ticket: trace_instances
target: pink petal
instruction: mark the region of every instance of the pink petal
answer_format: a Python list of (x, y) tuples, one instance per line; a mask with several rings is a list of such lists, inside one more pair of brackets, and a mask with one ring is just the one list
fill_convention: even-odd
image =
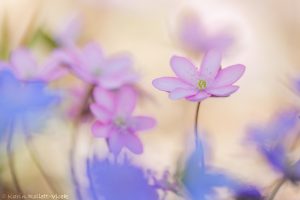
[(113, 111), (114, 109), (114, 105), (115, 101), (112, 92), (110, 92), (100, 87), (98, 87), (94, 89), (93, 93), (95, 100), (95, 102), (99, 105), (103, 106), (105, 108), (110, 111)]
[(126, 134), (126, 137), (124, 134), (124, 142), (127, 148), (132, 151), (132, 152), (136, 154), (140, 154), (143, 153), (143, 145), (139, 138), (134, 134)]
[(20, 48), (22, 49), (18, 49), (12, 52), (11, 57), (10, 59), (15, 72), (18, 77), (18, 78), (25, 79), (34, 77), (37, 73), (38, 71), (38, 67), (36, 62), (33, 56), (30, 51), (24, 48)]
[(122, 55), (117, 55), (108, 59), (105, 63), (105, 75), (111, 75), (121, 73), (126, 73), (127, 70), (131, 70), (129, 69), (133, 66), (133, 62), (130, 56), (126, 54)]
[(149, 117), (141, 116), (134, 116), (136, 117), (132, 117), (130, 123), (130, 127), (131, 127), (133, 131), (142, 131), (153, 128), (156, 124), (156, 122), (153, 118)]
[(177, 89), (176, 89), (170, 92), (169, 94), (169, 98), (175, 100), (182, 98), (183, 98), (194, 95), (198, 92), (197, 91), (196, 89), (183, 89), (179, 88)]
[(200, 74), (208, 78), (208, 79), (212, 79), (215, 78), (221, 66), (221, 53), (217, 51), (213, 50), (211, 50), (204, 56), (200, 69)]
[(222, 87), (224, 86), (231, 85), (237, 81), (242, 76), (245, 71), (245, 66), (240, 64), (236, 64), (238, 65), (233, 65), (225, 68), (220, 71), (217, 76), (211, 87), (214, 88)]
[(224, 97), (228, 96), (238, 90), (240, 88), (237, 86), (227, 86), (225, 87), (218, 88), (205, 90), (208, 92), (208, 93), (214, 96), (217, 96)]
[(97, 119), (98, 120), (104, 123), (105, 123), (111, 120), (112, 116), (112, 115), (107, 109), (100, 105), (95, 104), (91, 104), (90, 107), (90, 109), (93, 114)]
[(193, 96), (187, 97), (188, 100), (192, 101), (196, 101), (198, 102), (203, 100), (211, 96), (211, 95), (207, 93), (204, 91), (200, 91), (199, 93)]
[(102, 78), (98, 80), (99, 84), (100, 85), (104, 88), (112, 90), (113, 89), (117, 89), (122, 87), (123, 86), (135, 83), (136, 82), (138, 77), (137, 76), (134, 72), (131, 72), (129, 73), (125, 71), (118, 74), (114, 74), (107, 76), (100, 77)]
[(102, 137), (107, 138), (109, 136), (110, 132), (112, 129), (110, 125), (105, 124), (101, 123), (103, 122), (97, 121), (92, 125), (92, 132), (95, 137)]
[(184, 81), (193, 85), (197, 82), (198, 78), (197, 77), (197, 71), (195, 67), (190, 61), (183, 57), (175, 56), (173, 56), (170, 62), (172, 69), (177, 76)]
[(124, 145), (123, 136), (116, 132), (113, 133), (111, 133), (111, 135), (108, 140), (109, 146), (110, 151), (114, 154), (117, 155), (120, 153)]
[(84, 47), (82, 51), (82, 56), (84, 57), (85, 63), (87, 68), (95, 68), (93, 67), (98, 66), (100, 67), (103, 61), (103, 53), (99, 45), (96, 43), (91, 42)]
[(131, 115), (136, 105), (137, 97), (137, 95), (135, 91), (130, 87), (123, 87), (125, 88), (121, 88), (116, 97), (116, 113), (124, 117)]
[(178, 88), (183, 88), (188, 89), (186, 88), (191, 88), (191, 86), (178, 78), (174, 77), (164, 77), (160, 78), (154, 79), (152, 83), (154, 87), (158, 89), (163, 91), (170, 92)]

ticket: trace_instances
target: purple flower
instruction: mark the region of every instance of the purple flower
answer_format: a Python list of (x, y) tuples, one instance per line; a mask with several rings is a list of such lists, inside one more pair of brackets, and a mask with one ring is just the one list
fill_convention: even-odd
[(96, 199), (115, 200), (158, 200), (159, 198), (156, 190), (154, 186), (149, 185), (149, 178), (145, 174), (142, 169), (136, 166), (132, 165), (129, 161), (125, 161), (123, 164), (115, 163), (111, 163), (107, 160), (102, 160), (94, 158), (89, 168), (90, 187), (92, 187), (91, 191), (93, 192), (92, 196)]
[(59, 66), (58, 63), (62, 56), (59, 52), (53, 52), (43, 66), (39, 66), (36, 60), (32, 54), (28, 49), (24, 48), (20, 48), (13, 51), (10, 57), (9, 63), (5, 65), (12, 70), (18, 79), (23, 80), (36, 80), (51, 81), (60, 77), (64, 74), (66, 70)]
[(132, 67), (133, 63), (130, 57), (126, 54), (121, 54), (113, 56), (106, 58), (103, 53), (98, 44), (94, 43), (88, 43), (82, 50), (76, 49), (70, 49), (66, 50), (67, 54), (73, 60), (69, 64), (73, 73), (81, 79), (86, 82), (92, 84), (96, 84), (106, 89), (114, 89), (119, 88), (122, 86), (135, 83), (137, 80), (137, 76), (134, 72)]
[(189, 15), (184, 17), (180, 25), (179, 30), (179, 37), (184, 46), (188, 49), (197, 53), (201, 53), (209, 51), (214, 49), (215, 50), (221, 51), (221, 52), (228, 48), (233, 42), (233, 37), (230, 33), (220, 32), (216, 34), (210, 34), (205, 28), (199, 19), (194, 15)]
[(254, 187), (242, 187), (240, 188), (236, 191), (235, 192), (234, 199), (237, 200), (262, 200), (266, 199), (262, 196), (261, 192), (256, 188)]
[(165, 91), (169, 93), (169, 98), (174, 100), (184, 98), (191, 101), (195, 101), (199, 102), (209, 97), (225, 97), (230, 95), (238, 90), (238, 86), (233, 85), (243, 74), (245, 70), (245, 66), (239, 64), (233, 65), (223, 69), (221, 69), (221, 54), (216, 51), (209, 51), (205, 56), (202, 62), (200, 69), (198, 69), (187, 59), (183, 57), (175, 56), (172, 57), (170, 63), (173, 70), (177, 77), (164, 77), (153, 80), (153, 86), (160, 90)]
[(296, 137), (298, 133), (297, 133), (296, 129), (298, 125), (299, 116), (297, 111), (293, 109), (280, 113), (271, 123), (264, 127), (254, 127), (249, 130), (249, 138), (256, 146), (259, 151), (266, 159), (271, 166), (277, 171), (284, 175), (285, 177), (293, 182), (297, 182), (300, 181), (300, 161), (296, 162), (292, 162), (291, 158), (289, 156), (288, 150), (289, 146), (288, 142), (291, 138)]
[(96, 118), (96, 122), (93, 124), (92, 129), (94, 136), (98, 137), (102, 137), (106, 138), (109, 146), (110, 151), (116, 155), (119, 154), (123, 147), (127, 147), (131, 151), (137, 154), (143, 153), (143, 146), (140, 140), (137, 135), (137, 132), (147, 130), (153, 128), (155, 125), (155, 120), (152, 118), (144, 116), (132, 116), (132, 113), (136, 105), (137, 96), (134, 90), (129, 87), (125, 87), (115, 92), (107, 91), (99, 87), (94, 90), (94, 94), (95, 102), (89, 107)]

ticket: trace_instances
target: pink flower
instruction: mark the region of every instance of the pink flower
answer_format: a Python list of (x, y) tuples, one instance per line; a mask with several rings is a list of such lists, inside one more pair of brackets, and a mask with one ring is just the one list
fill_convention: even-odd
[(122, 54), (113, 56), (108, 58), (104, 57), (104, 55), (98, 44), (94, 43), (90, 43), (81, 50), (74, 49), (67, 51), (74, 61), (75, 62), (70, 63), (71, 70), (82, 80), (92, 84), (98, 84), (102, 87), (106, 89), (115, 89), (128, 84), (132, 84), (136, 82), (137, 76), (134, 72), (132, 67), (133, 63), (130, 57), (126, 54)]
[(10, 66), (17, 78), (21, 80), (36, 80), (51, 81), (58, 78), (64, 74), (66, 70), (61, 67), (58, 63), (60, 62), (62, 55), (58, 52), (53, 52), (45, 63), (44, 65), (39, 66), (35, 58), (29, 50), (25, 48), (20, 48), (13, 51), (10, 57), (9, 64), (6, 66)]
[(221, 51), (223, 51), (229, 47), (233, 42), (234, 40), (232, 35), (228, 33), (224, 32), (220, 32), (213, 34), (208, 32), (202, 23), (197, 16), (193, 15), (189, 15), (184, 17), (180, 25), (179, 30), (179, 38), (183, 45), (187, 48), (192, 51), (199, 52), (203, 53), (213, 49)]
[(223, 69), (221, 69), (221, 54), (216, 51), (209, 51), (205, 56), (201, 65), (200, 69), (197, 69), (190, 61), (183, 57), (175, 56), (172, 57), (170, 63), (173, 70), (177, 77), (164, 77), (153, 80), (153, 86), (160, 90), (165, 91), (169, 93), (169, 98), (175, 100), (175, 99), (186, 98), (187, 100), (199, 102), (209, 97), (225, 97), (230, 95), (238, 90), (238, 86), (233, 85), (243, 74), (245, 70), (245, 66), (239, 64), (233, 65)]
[(109, 146), (110, 151), (116, 155), (118, 155), (124, 146), (134, 153), (139, 154), (143, 152), (143, 146), (140, 140), (137, 135), (137, 132), (146, 130), (150, 129), (154, 127), (156, 123), (154, 119), (149, 117), (143, 116), (131, 116), (136, 104), (137, 95), (134, 90), (129, 87), (125, 87), (115, 92), (105, 90), (99, 87), (94, 90), (95, 103), (90, 106), (92, 112), (96, 118), (96, 122), (92, 125), (92, 131), (95, 137), (101, 137), (106, 138)]

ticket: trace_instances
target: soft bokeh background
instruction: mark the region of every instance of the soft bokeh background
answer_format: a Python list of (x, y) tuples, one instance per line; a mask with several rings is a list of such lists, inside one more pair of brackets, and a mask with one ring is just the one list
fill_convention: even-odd
[[(9, 22), (9, 36), (11, 50), (19, 45), (23, 35), (41, 25), (54, 34), (71, 16), (79, 16), (82, 21), (82, 28), (79, 43), (83, 44), (91, 40), (98, 41), (108, 54), (116, 52), (129, 51), (134, 57), (136, 63), (135, 67), (141, 75), (140, 86), (152, 97), (142, 99), (137, 113), (142, 113), (154, 116), (158, 121), (158, 125), (153, 131), (140, 135), (145, 145), (145, 153), (141, 156), (135, 156), (136, 162), (160, 172), (168, 168), (173, 173), (180, 156), (190, 149), (191, 135), (196, 104), (184, 101), (172, 101), (168, 99), (166, 94), (158, 91), (152, 87), (151, 82), (154, 78), (172, 74), (169, 64), (170, 57), (174, 54), (184, 55), (193, 59), (196, 64), (200, 63), (202, 57), (195, 57), (183, 50), (176, 40), (176, 23), (182, 14), (191, 11), (198, 14), (209, 30), (215, 31), (225, 28), (229, 28), (237, 38), (236, 43), (227, 51), (223, 60), (224, 66), (241, 62), (247, 66), (246, 75), (239, 81), (240, 91), (228, 98), (209, 99), (202, 102), (199, 121), (201, 128), (205, 130), (211, 151), (210, 162), (217, 167), (226, 169), (233, 174), (240, 178), (267, 188), (271, 186), (274, 181), (278, 176), (270, 167), (265, 164), (254, 150), (243, 142), (246, 130), (250, 124), (268, 121), (274, 113), (291, 105), (299, 104), (299, 99), (292, 89), (291, 78), (300, 77), (300, 2), (296, 0), (221, 0), (159, 0), (153, 1), (145, 0), (27, 0), (0, 0), (0, 23), (5, 15)], [(40, 158), (63, 192), (71, 195), (67, 155), (69, 149), (70, 127), (61, 118), (50, 122), (45, 134), (36, 137), (34, 144), (39, 150)], [(17, 150), (18, 174), (23, 188), (30, 193), (47, 193), (47, 187), (32, 163), (25, 148), (21, 144)], [(293, 186), (286, 184), (278, 195), (278, 199), (299, 200), (300, 190)], [(87, 154), (89, 143), (85, 135), (90, 133), (89, 126), (81, 128), (82, 133), (78, 157), (83, 157)], [(2, 179), (6, 184), (10, 184), (9, 174), (4, 167)], [(96, 149), (100, 150), (105, 148), (104, 142), (100, 139), (96, 144)], [(171, 195), (169, 199), (177, 199)], [(82, 163), (78, 163), (79, 169)], [(72, 84), (68, 82), (63, 84)]]

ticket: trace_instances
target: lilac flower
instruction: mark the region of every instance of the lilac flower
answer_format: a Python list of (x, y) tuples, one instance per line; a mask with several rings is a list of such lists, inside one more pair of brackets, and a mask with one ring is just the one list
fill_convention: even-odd
[(299, 116), (297, 111), (293, 110), (289, 110), (279, 114), (272, 122), (265, 127), (254, 127), (249, 130), (249, 140), (253, 141), (259, 151), (266, 159), (271, 166), (277, 171), (284, 175), (285, 178), (293, 182), (297, 182), (300, 181), (300, 161), (292, 162), (291, 158), (288, 155), (288, 140), (294, 137), (298, 134), (295, 130), (298, 124)]
[(103, 53), (98, 44), (94, 43), (88, 43), (82, 50), (74, 49), (70, 49), (66, 50), (67, 54), (74, 61), (69, 63), (71, 69), (74, 74), (84, 81), (89, 83), (99, 85), (106, 89), (116, 89), (122, 86), (135, 83), (137, 79), (137, 77), (132, 68), (133, 64), (131, 58), (126, 54), (122, 54), (113, 56), (106, 58)]
[(29, 123), (38, 121), (40, 118), (42, 113), (46, 112), (48, 108), (58, 102), (58, 96), (46, 90), (46, 83), (38, 81), (24, 82), (17, 80), (13, 73), (8, 70), (2, 70), (0, 73), (0, 123), (1, 133), (13, 120), (15, 124), (18, 119), (24, 120)]
[(126, 161), (122, 164), (116, 163), (111, 163), (107, 160), (102, 160), (94, 158), (89, 168), (90, 185), (94, 194), (90, 195), (96, 197), (96, 199), (115, 200), (132, 200), (136, 199), (143, 200), (158, 200), (159, 198), (157, 192), (153, 186), (149, 185), (149, 178), (145, 176), (145, 175), (142, 169), (132, 164), (128, 161)]
[(63, 55), (58, 52), (54, 51), (50, 56), (43, 66), (39, 66), (36, 61), (36, 60), (32, 54), (28, 49), (24, 48), (19, 48), (12, 52), (9, 63), (5, 66), (9, 67), (20, 80), (34, 80), (51, 81), (58, 78), (64, 74), (66, 70), (62, 68), (59, 64), (59, 63), (61, 59), (64, 55)]
[(179, 37), (184, 46), (188, 49), (197, 53), (201, 53), (209, 51), (214, 49), (222, 52), (230, 46), (233, 42), (233, 37), (230, 33), (220, 32), (216, 34), (209, 34), (203, 25), (197, 17), (197, 16), (193, 15), (189, 15), (184, 17), (180, 25), (179, 30)]
[(184, 98), (191, 101), (195, 101), (199, 102), (209, 97), (224, 97), (228, 96), (237, 91), (239, 87), (233, 84), (242, 76), (245, 70), (245, 66), (239, 64), (233, 65), (223, 69), (220, 68), (221, 58), (221, 54), (216, 51), (209, 51), (205, 56), (202, 62), (200, 69), (198, 70), (190, 61), (183, 57), (175, 56), (172, 57), (170, 63), (173, 70), (177, 77), (164, 77), (153, 80), (153, 86), (160, 90), (165, 91), (169, 93), (169, 98), (174, 100), (177, 99)]
[(143, 146), (140, 140), (137, 136), (137, 132), (147, 130), (153, 128), (155, 125), (155, 120), (152, 118), (144, 116), (132, 116), (132, 113), (136, 105), (136, 94), (133, 89), (129, 87), (125, 87), (114, 93), (115, 92), (106, 91), (99, 87), (94, 90), (95, 103), (90, 106), (92, 112), (96, 118), (96, 122), (93, 124), (92, 129), (94, 136), (99, 137), (103, 137), (107, 139), (110, 151), (114, 153), (115, 155), (119, 154), (122, 148), (126, 147), (134, 153), (139, 154), (143, 152)]

